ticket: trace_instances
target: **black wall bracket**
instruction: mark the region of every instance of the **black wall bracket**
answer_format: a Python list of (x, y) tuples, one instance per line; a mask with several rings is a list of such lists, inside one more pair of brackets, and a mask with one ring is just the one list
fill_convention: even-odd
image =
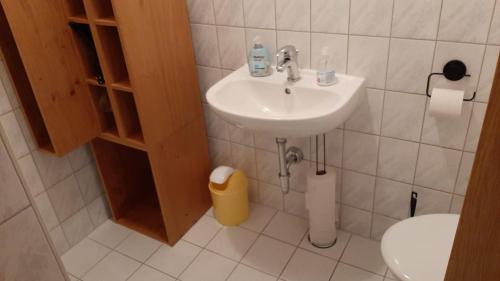
[[(466, 77), (471, 77), (471, 75), (467, 73), (467, 67), (462, 61), (458, 60), (452, 60), (445, 64), (442, 73), (433, 73), (429, 74), (427, 81), (426, 94), (429, 97), (431, 97), (429, 90), (431, 78), (436, 75), (444, 76), (447, 79), (451, 81), (458, 81)], [(476, 98), (476, 93), (474, 90), (473, 96), (469, 99), (464, 99), (464, 101), (472, 101)]]

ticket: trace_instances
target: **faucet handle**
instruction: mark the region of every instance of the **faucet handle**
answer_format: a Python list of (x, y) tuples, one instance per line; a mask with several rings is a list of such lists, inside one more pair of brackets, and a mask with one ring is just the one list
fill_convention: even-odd
[(299, 51), (295, 46), (291, 45), (287, 45), (285, 46), (280, 48), (277, 53), (277, 57), (280, 58), (282, 54), (284, 57), (285, 58), (291, 59), (295, 59), (298, 57)]

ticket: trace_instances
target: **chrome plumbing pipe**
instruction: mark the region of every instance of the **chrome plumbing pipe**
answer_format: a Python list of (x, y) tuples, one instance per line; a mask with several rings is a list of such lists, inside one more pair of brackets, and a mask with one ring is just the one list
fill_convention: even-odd
[(286, 194), (289, 192), (290, 186), (290, 172), (289, 170), (291, 165), (298, 163), (303, 160), (303, 153), (299, 148), (295, 147), (286, 148), (286, 144), (287, 142), (286, 138), (277, 138), (276, 142), (278, 146), (279, 162), (279, 176), (281, 188), (283, 193)]

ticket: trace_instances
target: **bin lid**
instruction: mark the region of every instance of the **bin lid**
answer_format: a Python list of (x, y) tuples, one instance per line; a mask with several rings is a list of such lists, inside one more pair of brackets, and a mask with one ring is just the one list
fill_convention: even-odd
[(215, 169), (214, 169), (210, 175), (210, 182), (218, 184), (224, 184), (235, 171), (236, 170), (232, 168), (227, 166), (220, 166)]

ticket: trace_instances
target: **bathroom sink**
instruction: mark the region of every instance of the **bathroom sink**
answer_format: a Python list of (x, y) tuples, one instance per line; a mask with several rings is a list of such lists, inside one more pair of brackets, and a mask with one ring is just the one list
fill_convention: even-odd
[(364, 78), (341, 74), (337, 74), (338, 82), (332, 86), (324, 87), (316, 85), (316, 72), (312, 70), (302, 69), (301, 74), (302, 78), (296, 82), (287, 82), (287, 74), (274, 71), (272, 75), (265, 77), (251, 77), (248, 70), (249, 66), (245, 65), (226, 77), (210, 88), (207, 94), (207, 99), (210, 106), (220, 117), (238, 127), (250, 130), (263, 132), (273, 136), (282, 138), (293, 137), (302, 137), (320, 134), (331, 131), (347, 120), (355, 109), (365, 91)]

